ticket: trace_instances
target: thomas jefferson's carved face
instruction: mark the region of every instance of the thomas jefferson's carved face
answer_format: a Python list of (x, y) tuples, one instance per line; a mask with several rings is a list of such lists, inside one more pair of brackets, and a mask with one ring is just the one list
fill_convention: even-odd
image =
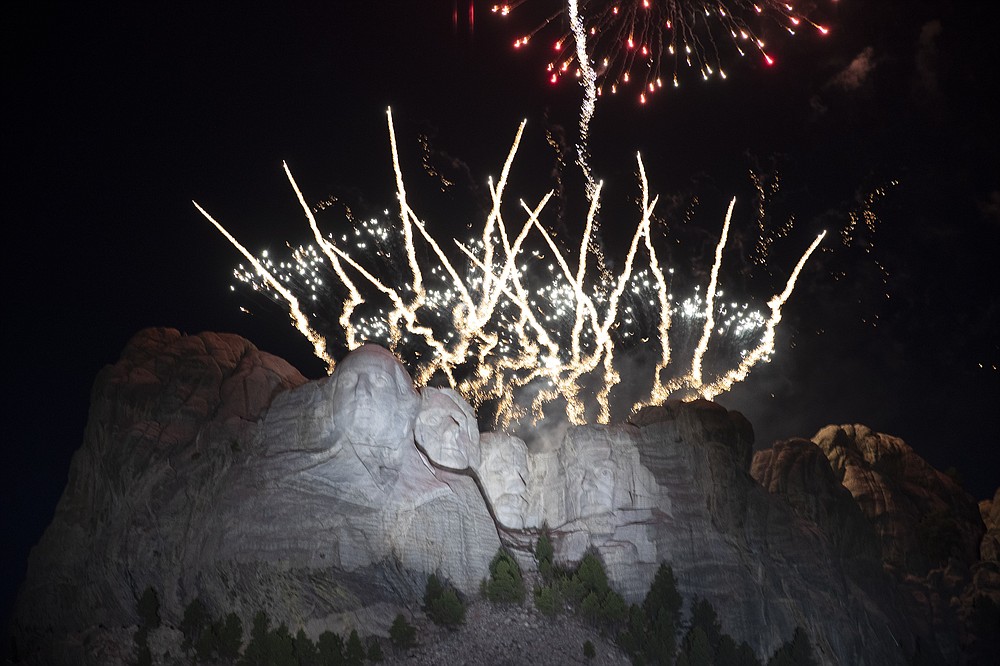
[(364, 345), (347, 356), (336, 369), (332, 413), (335, 425), (352, 443), (391, 449), (400, 448), (411, 430), (417, 403), (417, 396), (402, 366), (388, 351), (373, 345)]

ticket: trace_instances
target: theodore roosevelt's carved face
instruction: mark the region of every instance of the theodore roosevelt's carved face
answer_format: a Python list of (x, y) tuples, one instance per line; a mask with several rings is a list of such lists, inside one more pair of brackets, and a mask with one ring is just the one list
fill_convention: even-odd
[(567, 506), (571, 518), (582, 518), (611, 513), (614, 509), (614, 500), (616, 484), (616, 465), (611, 456), (611, 451), (608, 443), (599, 439), (581, 438), (574, 444), (566, 469), (568, 486)]
[(482, 437), (482, 461), (479, 473), (481, 481), (491, 503), (496, 517), (503, 525), (513, 528), (524, 528), (527, 509), (527, 492), (526, 479), (528, 475), (527, 456), (527, 449), (523, 441), (513, 436), (490, 433)]

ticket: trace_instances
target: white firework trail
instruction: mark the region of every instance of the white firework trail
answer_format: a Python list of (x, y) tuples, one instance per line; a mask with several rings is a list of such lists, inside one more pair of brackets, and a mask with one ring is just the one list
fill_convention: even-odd
[[(612, 394), (621, 379), (615, 358), (623, 347), (657, 349), (658, 358), (648, 378), (649, 392), (633, 408), (660, 402), (671, 396), (712, 398), (746, 378), (753, 367), (771, 358), (782, 311), (808, 258), (824, 237), (819, 235), (800, 258), (784, 288), (768, 302), (772, 314), (767, 319), (743, 305), (720, 303), (719, 274), (735, 202), (729, 205), (705, 296), (676, 303), (668, 288), (667, 273), (657, 259), (651, 234), (656, 197), (651, 197), (642, 159), (638, 156), (642, 210), (620, 273), (611, 276), (590, 266), (602, 186), (595, 184), (577, 258), (571, 261), (540, 220), (552, 191), (532, 207), (521, 201), (523, 217), (513, 238), (503, 202), (509, 175), (525, 125), (519, 127), (497, 183), (490, 182), (492, 205), (479, 236), (470, 242), (454, 241), (462, 264), (455, 262), (408, 205), (390, 110), (386, 113), (399, 207), (399, 224), (391, 227), (372, 220), (353, 230), (355, 243), (323, 233), (288, 168), (286, 173), (309, 223), (316, 244), (293, 250), (291, 263), (275, 265), (268, 257), (256, 258), (197, 203), (196, 207), (250, 262), (252, 270), (240, 267), (235, 277), (286, 304), (294, 327), (313, 344), (314, 353), (333, 371), (328, 340), (317, 331), (294, 290), (309, 287), (313, 304), (330, 281), (319, 272), (325, 269), (347, 293), (335, 318), (348, 350), (369, 340), (381, 342), (398, 354), (408, 354), (415, 381), (422, 385), (441, 377), (476, 406), (495, 405), (497, 426), (506, 427), (528, 416), (536, 420), (560, 405), (570, 423), (610, 422)], [(735, 365), (706, 378), (705, 355), (719, 335), (753, 342)], [(674, 363), (670, 338), (676, 318), (701, 331), (688, 369), (668, 377)], [(393, 237), (402, 243), (406, 269), (374, 268), (365, 235), (379, 242)], [(639, 319), (656, 317), (656, 329), (646, 337), (639, 329)], [(418, 259), (418, 240), (429, 249), (432, 262), (423, 266)], [(542, 250), (532, 248), (532, 239), (540, 240)]]

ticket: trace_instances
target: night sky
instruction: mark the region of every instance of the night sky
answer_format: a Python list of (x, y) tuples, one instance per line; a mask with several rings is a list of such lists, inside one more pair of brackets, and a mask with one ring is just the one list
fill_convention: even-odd
[[(23, 575), (27, 555), (53, 514), (74, 452), (81, 444), (93, 379), (139, 329), (154, 326), (239, 333), (315, 378), (324, 371), (280, 309), (255, 300), (252, 317), (239, 310), (249, 299), (229, 290), (238, 254), (190, 205), (197, 199), (253, 251), (307, 240), (308, 228), (280, 167), (286, 159), (310, 203), (335, 195), (362, 210), (392, 208), (394, 191), (384, 111), (392, 105), (412, 204), (444, 238), (474, 221), (488, 175), (497, 175), (520, 119), (529, 120), (514, 182), (533, 201), (556, 184), (546, 130), (573, 143), (581, 91), (570, 82), (547, 83), (543, 39), (524, 52), (512, 50), (517, 16), (502, 22), (476, 1), (474, 23), (468, 20), (468, 0), (373, 0), (366, 2), (294, 2), (254, 11), (233, 3), (90, 3), (27, 3), (4, 20), (4, 178), (6, 391), (3, 500), (3, 603), (7, 608)], [(782, 437), (810, 436), (826, 423), (861, 423), (902, 438), (940, 470), (954, 466), (978, 500), (999, 486), (1000, 306), (996, 253), (1000, 239), (1000, 118), (996, 3), (819, 0), (816, 13), (833, 32), (769, 38), (774, 67), (752, 58), (730, 63), (727, 81), (690, 75), (640, 108), (634, 93), (601, 98), (591, 130), (594, 173), (605, 181), (604, 242), (612, 255), (637, 224), (635, 153), (641, 151), (672, 240), (671, 266), (702, 285), (729, 197), (739, 198), (724, 276), (727, 286), (763, 305), (816, 232), (831, 232), (786, 308), (774, 360), (719, 402), (750, 417), (761, 448)], [(794, 213), (794, 229), (768, 268), (748, 265), (757, 223), (749, 170), (782, 177), (770, 214), (777, 224)], [(853, 246), (843, 246), (838, 233), (869, 192), (886, 185), (873, 232), (862, 223)], [(560, 228), (579, 233), (582, 190), (577, 173), (568, 168)], [(443, 192), (421, 169), (419, 136), (427, 136), (434, 164), (456, 184)]]

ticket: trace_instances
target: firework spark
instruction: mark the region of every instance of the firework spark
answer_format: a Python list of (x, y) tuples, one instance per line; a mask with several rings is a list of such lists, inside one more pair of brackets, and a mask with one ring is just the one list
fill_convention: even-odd
[[(514, 40), (514, 48), (522, 48), (552, 29), (556, 36), (551, 40), (553, 56), (547, 65), (548, 79), (554, 84), (566, 76), (587, 78), (592, 66), (598, 95), (632, 86), (641, 104), (663, 87), (665, 81), (675, 87), (680, 85), (683, 69), (688, 69), (706, 80), (714, 76), (726, 79), (724, 60), (732, 55), (757, 55), (768, 67), (776, 61), (762, 37), (771, 25), (794, 35), (805, 24), (825, 36), (830, 31), (784, 0), (593, 0), (550, 0), (551, 12)], [(493, 5), (492, 13), (511, 17), (523, 4), (541, 6), (541, 2), (515, 1)]]
[[(769, 301), (769, 318), (743, 304), (723, 301), (718, 278), (735, 199), (726, 214), (710, 282), (704, 293), (679, 302), (670, 291), (668, 277), (674, 270), (661, 268), (652, 240), (654, 206), (641, 157), (637, 156), (641, 191), (641, 212), (621, 270), (616, 276), (605, 269), (592, 243), (602, 186), (596, 184), (578, 251), (571, 257), (540, 220), (552, 193), (546, 193), (534, 207), (521, 201), (522, 220), (512, 227), (503, 201), (508, 178), (525, 125), (519, 127), (497, 183), (489, 182), (493, 204), (479, 236), (447, 252), (408, 205), (390, 111), (387, 116), (399, 208), (397, 224), (377, 219), (362, 222), (338, 237), (322, 233), (287, 165), (284, 169), (315, 237), (313, 244), (291, 248), (291, 259), (275, 263), (266, 253), (257, 259), (197, 203), (198, 210), (251, 262), (236, 270), (236, 278), (288, 306), (294, 327), (313, 343), (315, 354), (334, 370), (327, 348), (336, 343), (352, 349), (369, 340), (382, 343), (407, 361), (418, 384), (444, 380), (478, 407), (494, 404), (496, 425), (504, 428), (526, 417), (539, 420), (550, 406), (561, 407), (570, 423), (610, 422), (613, 391), (621, 380), (616, 362), (626, 352), (654, 350), (659, 357), (646, 381), (649, 389), (634, 407), (661, 401), (670, 396), (711, 398), (729, 389), (774, 352), (775, 329), (802, 268), (824, 236), (818, 236), (800, 258), (784, 288)], [(706, 352), (726, 340), (740, 344), (737, 357), (712, 374), (706, 370)], [(675, 364), (671, 338), (698, 341), (689, 364)], [(322, 321), (332, 322), (329, 302), (341, 303), (331, 340), (317, 332)]]

